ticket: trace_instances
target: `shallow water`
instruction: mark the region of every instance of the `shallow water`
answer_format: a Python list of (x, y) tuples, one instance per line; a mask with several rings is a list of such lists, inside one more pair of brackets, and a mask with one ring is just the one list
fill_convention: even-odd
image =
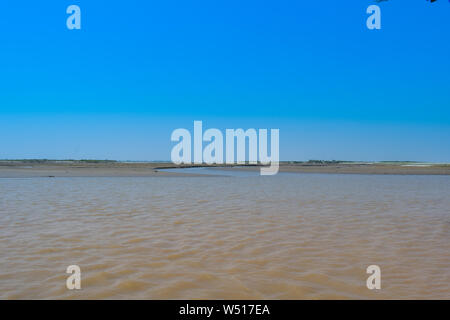
[[(255, 177), (260, 175), (260, 171), (256, 168), (253, 170), (239, 170), (239, 167), (236, 167), (237, 170), (232, 169), (228, 168), (200, 167), (192, 167), (188, 168), (178, 168), (158, 169), (158, 171), (165, 172), (180, 173), (184, 174), (205, 175), (221, 176), (236, 177)], [(281, 174), (287, 174), (285, 173), (278, 173)]]
[[(332, 299), (337, 298), (450, 299), (450, 176), (440, 176), (294, 174), (274, 176), (228, 177), (72, 178), (0, 179), (0, 299), (78, 298), (205, 299)], [(82, 290), (66, 290), (66, 267), (74, 264), (81, 266)], [(366, 286), (366, 267), (373, 264), (381, 267), (381, 290), (368, 290)]]

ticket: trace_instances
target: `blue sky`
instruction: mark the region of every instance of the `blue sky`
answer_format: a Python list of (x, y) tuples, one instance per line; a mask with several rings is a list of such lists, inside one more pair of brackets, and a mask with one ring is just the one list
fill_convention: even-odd
[[(8, 0), (0, 2), (0, 158), (91, 158), (126, 160), (170, 160), (170, 133), (178, 127), (192, 129), (194, 120), (202, 120), (206, 128), (280, 128), (280, 156), (282, 160), (335, 159), (358, 160), (408, 160), (450, 162), (450, 2), (441, 0), (431, 4), (424, 0), (407, 1), (391, 0), (381, 3), (382, 30), (366, 29), (366, 9), (373, 1), (242, 1), (229, 0), (225, 1), (19, 1)], [(66, 8), (73, 3), (79, 5), (82, 12), (82, 30), (66, 29)]]

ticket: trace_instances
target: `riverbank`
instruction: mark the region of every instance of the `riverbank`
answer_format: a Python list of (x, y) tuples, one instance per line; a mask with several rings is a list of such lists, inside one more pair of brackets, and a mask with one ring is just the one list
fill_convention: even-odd
[[(199, 167), (183, 165), (178, 166), (168, 162), (127, 162), (105, 161), (61, 161), (39, 160), (4, 160), (0, 162), (0, 178), (52, 177), (136, 177), (159, 176), (191, 176), (194, 174), (179, 173), (175, 171), (169, 172), (160, 169), (176, 168)], [(450, 164), (442, 164), (403, 162), (381, 162), (377, 163), (353, 162), (280, 162), (280, 172), (305, 173), (330, 173), (353, 174), (393, 174), (442, 175), (450, 175)], [(248, 166), (237, 165), (228, 167), (218, 166), (213, 166), (218, 169), (223, 170), (246, 170), (255, 171), (259, 170), (259, 166)]]

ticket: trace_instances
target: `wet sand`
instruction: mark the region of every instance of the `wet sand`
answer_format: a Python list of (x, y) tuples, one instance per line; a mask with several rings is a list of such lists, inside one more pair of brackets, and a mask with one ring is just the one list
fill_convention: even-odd
[(20, 178), (43, 177), (137, 177), (160, 176), (183, 176), (186, 174), (167, 172), (160, 172), (157, 168), (170, 167), (174, 165), (167, 163), (138, 163), (116, 162), (111, 162), (89, 163), (85, 162), (53, 161), (38, 163), (40, 162), (14, 161), (0, 161), (0, 178)]
[[(192, 176), (193, 174), (160, 171), (160, 169), (194, 167), (185, 165), (177, 166), (168, 162), (139, 162), (134, 163), (126, 162), (98, 162), (64, 161), (49, 161), (45, 162), (23, 161), (0, 161), (0, 178), (54, 177), (138, 177), (161, 176)], [(347, 163), (325, 164), (295, 163), (283, 162), (280, 165), (280, 172), (305, 173), (331, 173), (354, 174), (375, 174), (428, 175), (450, 175), (450, 164), (425, 164), (403, 163)], [(222, 170), (250, 170), (255, 171), (259, 170), (259, 166), (232, 166), (226, 167), (216, 166)]]
[[(285, 163), (280, 163), (280, 172), (305, 173), (321, 173), (344, 174), (378, 174), (382, 175), (386, 174), (403, 175), (450, 175), (450, 164), (407, 164), (401, 163), (397, 164), (389, 163), (353, 163), (331, 164), (313, 164), (301, 163), (297, 164)], [(233, 169), (246, 170), (255, 170), (256, 168), (249, 167), (247, 168), (235, 168)]]

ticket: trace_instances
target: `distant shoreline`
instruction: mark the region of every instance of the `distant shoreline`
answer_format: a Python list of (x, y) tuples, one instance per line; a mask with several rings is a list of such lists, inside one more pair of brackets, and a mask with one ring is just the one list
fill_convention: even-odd
[[(224, 170), (259, 170), (260, 165), (244, 165), (240, 164), (230, 165), (178, 165), (168, 162), (125, 162), (106, 160), (0, 160), (0, 178), (54, 177), (139, 177), (162, 176), (193, 176), (190, 174), (158, 171), (161, 169), (203, 167), (215, 167)], [(316, 160), (307, 162), (298, 162), (290, 161), (280, 162), (280, 172), (317, 173), (358, 174), (376, 174), (425, 175), (450, 175), (450, 164), (441, 164), (403, 161), (399, 162), (373, 162), (325, 161)]]

